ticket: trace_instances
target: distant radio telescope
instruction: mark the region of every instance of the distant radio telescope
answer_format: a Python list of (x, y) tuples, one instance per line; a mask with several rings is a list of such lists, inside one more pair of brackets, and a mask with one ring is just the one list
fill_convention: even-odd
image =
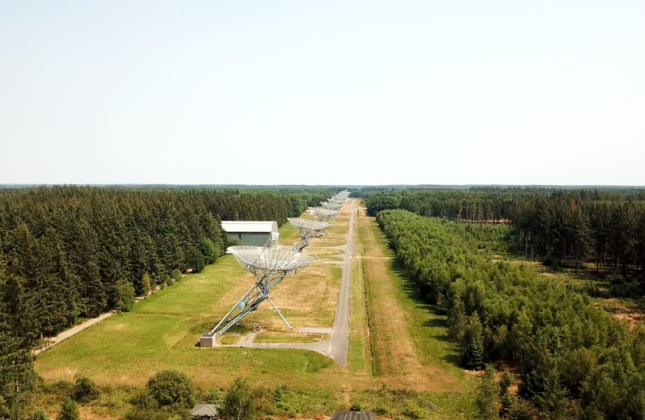
[(311, 214), (315, 216), (318, 220), (322, 222), (326, 222), (329, 220), (334, 218), (340, 212), (337, 210), (331, 210), (321, 207), (312, 207), (311, 209), (310, 207)]
[(331, 227), (332, 223), (318, 221), (310, 219), (296, 218), (288, 218), (287, 220), (298, 230), (301, 232), (301, 239), (293, 246), (292, 250), (296, 252), (302, 252), (305, 248), (309, 247), (309, 240), (313, 237), (322, 237), (325, 231)]

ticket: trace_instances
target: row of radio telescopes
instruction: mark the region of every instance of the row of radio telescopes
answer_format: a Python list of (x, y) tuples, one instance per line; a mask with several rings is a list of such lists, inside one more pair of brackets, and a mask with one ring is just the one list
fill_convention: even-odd
[(251, 246), (232, 246), (227, 249), (228, 253), (232, 254), (244, 269), (250, 272), (255, 276), (256, 282), (211, 331), (201, 336), (200, 345), (204, 347), (211, 347), (215, 345), (216, 337), (227, 331), (248, 314), (256, 310), (261, 303), (267, 299), (289, 328), (293, 329), (269, 297), (271, 290), (286, 278), (295, 275), (317, 259), (303, 253), (304, 249), (308, 247), (310, 239), (324, 236), (325, 232), (333, 225), (329, 222), (337, 215), (350, 194), (348, 191), (342, 191), (318, 207), (310, 208), (310, 213), (315, 216), (318, 220), (300, 218), (288, 218), (289, 222), (301, 233), (301, 237), (293, 247), (280, 246), (277, 240), (270, 238), (263, 247)]

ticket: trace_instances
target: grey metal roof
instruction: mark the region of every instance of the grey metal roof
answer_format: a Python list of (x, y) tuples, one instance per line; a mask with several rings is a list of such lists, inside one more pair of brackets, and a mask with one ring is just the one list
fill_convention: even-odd
[(371, 412), (346, 411), (344, 410), (336, 410), (332, 416), (330, 420), (375, 420), (374, 414)]
[(200, 417), (204, 416), (213, 417), (217, 416), (218, 410), (218, 406), (211, 404), (197, 404), (191, 411), (191, 416)]
[(222, 221), (221, 223), (224, 230), (228, 233), (265, 233), (278, 232), (277, 222), (273, 221)]

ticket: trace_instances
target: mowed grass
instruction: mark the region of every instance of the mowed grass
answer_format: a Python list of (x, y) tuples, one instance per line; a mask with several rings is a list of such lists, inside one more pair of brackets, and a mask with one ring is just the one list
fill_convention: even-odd
[(302, 386), (312, 385), (311, 378), (323, 374), (332, 363), (323, 356), (313, 352), (290, 350), (221, 348), (203, 349), (196, 346), (201, 334), (211, 328), (216, 317), (221, 315), (217, 302), (234, 284), (246, 275), (232, 256), (225, 256), (199, 274), (188, 275), (180, 282), (136, 304), (132, 312), (116, 315), (66, 340), (38, 356), (36, 371), (47, 381), (72, 380), (77, 373), (85, 374), (101, 384), (144, 385), (150, 376), (159, 370), (174, 369), (185, 372), (201, 386), (226, 386), (237, 376), (248, 377), (260, 383), (293, 383)]

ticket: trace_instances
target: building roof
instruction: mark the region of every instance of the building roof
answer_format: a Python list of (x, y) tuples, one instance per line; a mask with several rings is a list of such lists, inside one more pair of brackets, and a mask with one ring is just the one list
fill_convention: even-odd
[(213, 417), (217, 416), (218, 410), (217, 406), (212, 404), (197, 404), (191, 411), (191, 416), (198, 417), (206, 416)]
[(375, 418), (374, 414), (371, 412), (346, 411), (342, 410), (336, 410), (330, 420), (374, 420)]
[(222, 221), (221, 223), (224, 230), (228, 233), (266, 233), (277, 232), (278, 230), (277, 222), (273, 221)]

